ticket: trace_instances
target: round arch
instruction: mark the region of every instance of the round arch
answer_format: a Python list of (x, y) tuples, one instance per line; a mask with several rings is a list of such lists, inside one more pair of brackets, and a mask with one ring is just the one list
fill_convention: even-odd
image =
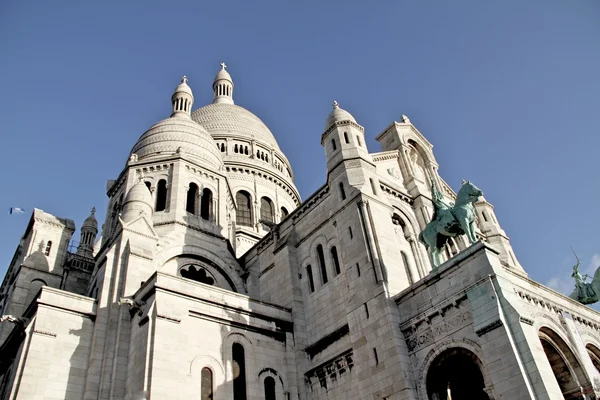
[[(172, 264), (178, 259), (187, 258), (193, 260), (197, 260), (209, 266), (226, 280), (234, 292), (242, 293), (246, 293), (246, 289), (238, 271), (237, 265), (233, 266), (223, 261), (223, 257), (219, 257), (206, 249), (195, 245), (178, 245), (161, 250), (155, 257), (156, 265), (160, 265), (159, 271), (166, 271), (173, 275), (179, 276), (178, 270), (181, 265), (173, 266)], [(235, 259), (232, 258), (232, 263), (236, 263)]]
[(581, 365), (580, 361), (575, 354), (569, 347), (564, 339), (557, 332), (550, 328), (543, 326), (538, 330), (538, 336), (543, 349), (561, 392), (565, 398), (569, 398), (580, 393), (582, 387), (586, 388), (590, 385)]
[(432, 361), (426, 373), (425, 384), (426, 388), (427, 398), (431, 400), (439, 400), (452, 398), (454, 400), (491, 400), (486, 391), (486, 386), (483, 371), (483, 366), (479, 358), (472, 352), (463, 347), (452, 347), (446, 349), (438, 354)]
[[(482, 356), (482, 352), (480, 346), (472, 340), (466, 339), (448, 339), (438, 344), (435, 348), (430, 351), (424, 359), (419, 369), (419, 379), (417, 389), (420, 394), (420, 398), (429, 399), (428, 395), (426, 378), (429, 371), (437, 358), (443, 353), (448, 350), (456, 349), (460, 349), (475, 356), (472, 359), (476, 361), (481, 373), (487, 394), (492, 392), (492, 386), (485, 368), (481, 362)], [(494, 400), (490, 396), (488, 400)]]
[(586, 345), (586, 349), (594, 366), (599, 373), (600, 373), (600, 347), (599, 349), (596, 345), (589, 343), (587, 344)]
[(281, 375), (275, 370), (271, 368), (267, 367), (268, 368), (264, 368), (259, 372), (257, 377), (259, 384), (262, 384), (261, 390), (264, 390), (264, 385), (265, 379), (270, 378), (274, 379), (275, 385), (275, 394), (277, 399), (283, 399), (286, 392), (286, 386)]

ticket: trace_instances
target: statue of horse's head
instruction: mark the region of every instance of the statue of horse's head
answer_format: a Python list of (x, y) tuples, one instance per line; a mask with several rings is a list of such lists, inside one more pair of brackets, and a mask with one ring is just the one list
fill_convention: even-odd
[(469, 181), (464, 181), (463, 179), (463, 183), (461, 188), (459, 191), (458, 196), (463, 196), (469, 202), (473, 202), (477, 201), (479, 197), (483, 195), (483, 192), (477, 187)]

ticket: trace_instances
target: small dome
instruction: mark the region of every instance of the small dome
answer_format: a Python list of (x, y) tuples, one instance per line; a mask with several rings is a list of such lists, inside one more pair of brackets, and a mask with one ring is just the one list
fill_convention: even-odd
[(125, 222), (129, 222), (138, 216), (143, 213), (150, 217), (152, 216), (152, 207), (153, 201), (150, 191), (142, 179), (140, 179), (127, 193), (124, 199), (121, 217)]
[(215, 82), (219, 80), (228, 80), (232, 83), (233, 83), (231, 75), (226, 71), (225, 67), (223, 67), (224, 64), (222, 64), (222, 68), (218, 73), (215, 78)]
[(174, 94), (179, 93), (186, 93), (193, 97), (193, 94), (191, 89), (187, 84), (187, 76), (183, 75), (181, 82), (176, 88), (174, 92)]
[(152, 205), (153, 201), (150, 191), (146, 185), (143, 180), (140, 179), (128, 192), (124, 199), (123, 203), (124, 205), (130, 202), (142, 202), (147, 204)]
[(222, 165), (222, 159), (221, 154), (210, 134), (201, 126), (197, 123), (189, 119), (176, 116), (173, 116), (157, 123), (149, 129), (142, 135), (134, 146), (132, 150), (137, 156), (137, 160), (153, 157), (162, 157), (179, 153), (184, 153), (213, 167), (219, 169)]
[(340, 108), (338, 103), (334, 100), (333, 107), (333, 111), (329, 115), (326, 122), (325, 130), (326, 130), (337, 122), (346, 121), (350, 121), (356, 123), (356, 121), (352, 115), (344, 109)]
[(96, 221), (95, 214), (96, 210), (94, 206), (91, 211), (91, 215), (87, 217), (83, 223), (82, 228), (87, 228), (87, 227), (96, 229), (97, 231), (98, 224), (97, 219)]

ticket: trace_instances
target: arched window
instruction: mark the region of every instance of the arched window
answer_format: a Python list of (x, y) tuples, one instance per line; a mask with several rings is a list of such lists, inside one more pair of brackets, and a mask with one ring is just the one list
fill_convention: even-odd
[(201, 218), (205, 220), (211, 220), (213, 212), (213, 195), (210, 190), (205, 188), (202, 193), (200, 208), (201, 208), (200, 213)]
[(213, 376), (212, 372), (209, 368), (205, 367), (201, 371), (201, 400), (213, 400)]
[(334, 265), (334, 270), (336, 275), (338, 275), (341, 273), (339, 261), (336, 247), (334, 246), (333, 246), (330, 251), (331, 251), (331, 255)]
[(147, 186), (148, 190), (151, 190), (151, 182), (147, 181), (145, 181), (145, 185)]
[(371, 178), (369, 178), (372, 191), (374, 195), (377, 195), (377, 191), (375, 181)]
[(282, 220), (288, 216), (289, 214), (289, 213), (285, 207), (281, 207), (281, 218)]
[(331, 142), (333, 151), (337, 150), (337, 146), (334, 138), (333, 140), (332, 138)]
[(246, 390), (245, 367), (245, 354), (244, 349), (242, 345), (238, 343), (234, 343), (232, 347), (233, 369), (233, 395), (234, 400), (247, 400)]
[(315, 290), (313, 277), (311, 264), (310, 266), (309, 264), (306, 268), (307, 273), (309, 282), (309, 287), (311, 294)]
[(162, 179), (158, 181), (158, 182), (156, 190), (157, 190), (156, 195), (156, 205), (155, 210), (158, 211), (163, 211), (166, 209), (167, 197), (167, 184), (166, 180)]
[(327, 273), (324, 254), (322, 245), (319, 244), (317, 247), (317, 253), (319, 261), (319, 263), (321, 271), (322, 284), (326, 284), (328, 281)]
[(270, 199), (266, 197), (262, 197), (261, 200), (261, 206), (260, 211), (261, 221), (263, 222), (263, 226), (266, 230), (269, 226), (264, 223), (271, 224), (274, 222), (273, 214), (273, 210), (272, 203)]
[(345, 200), (346, 198), (345, 190), (344, 189), (344, 185), (342, 181), (341, 183), (340, 181), (339, 186), (340, 193), (342, 200)]
[(276, 400), (275, 387), (275, 382), (274, 378), (269, 376), (265, 378), (264, 383), (265, 400)]
[(408, 280), (410, 286), (414, 283), (414, 279), (409, 264), (407, 255), (402, 250), (401, 254), (402, 260), (406, 273)]
[(488, 222), (488, 219), (487, 214), (484, 210), (482, 213), (483, 218), (485, 222)]
[(252, 210), (250, 194), (245, 191), (239, 191), (236, 195), (237, 210), (236, 219), (237, 224), (244, 226), (252, 226)]
[(186, 210), (188, 212), (195, 215), (197, 214), (197, 209), (196, 204), (198, 196), (199, 189), (197, 185), (194, 183), (190, 183), (187, 195)]
[(344, 132), (344, 139), (346, 144), (350, 143), (349, 142), (349, 140), (347, 132)]
[(45, 252), (44, 254), (47, 256), (51, 255), (50, 254), (51, 249), (52, 245), (52, 241), (48, 241), (46, 245)]
[(357, 135), (356, 137), (358, 146), (360, 147), (362, 146), (361, 141), (359, 136)]

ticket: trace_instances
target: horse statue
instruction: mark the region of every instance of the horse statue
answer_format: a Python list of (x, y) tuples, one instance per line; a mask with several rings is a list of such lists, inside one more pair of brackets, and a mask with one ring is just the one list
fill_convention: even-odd
[(433, 268), (436, 269), (442, 262), (441, 251), (449, 238), (461, 235), (466, 234), (471, 244), (475, 243), (477, 240), (475, 233), (475, 225), (476, 213), (473, 205), (483, 194), (481, 190), (468, 181), (463, 181), (462, 186), (457, 195), (455, 204), (446, 204), (443, 200), (442, 194), (437, 188), (435, 183), (432, 179), (432, 195), (434, 206), (434, 214), (432, 220), (427, 224), (425, 228), (419, 235), (419, 241), (425, 245), (428, 251)]
[(581, 263), (578, 257), (576, 255), (577, 263), (573, 268), (572, 276), (575, 280), (575, 288), (569, 297), (585, 305), (596, 303), (600, 300), (600, 266), (595, 272), (591, 282), (586, 283), (585, 280), (592, 277), (586, 274), (580, 275), (579, 268)]

